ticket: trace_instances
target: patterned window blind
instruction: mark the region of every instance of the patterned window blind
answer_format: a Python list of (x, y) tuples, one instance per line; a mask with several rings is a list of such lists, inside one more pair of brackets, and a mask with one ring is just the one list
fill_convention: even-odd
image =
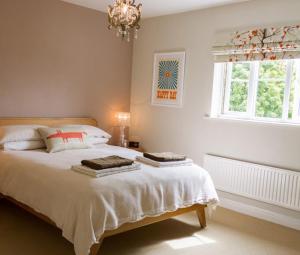
[(255, 28), (243, 31), (238, 31), (231, 33), (221, 33), (217, 34), (217, 39), (212, 51), (215, 57), (215, 62), (226, 62), (249, 61), (278, 60), (300, 58), (300, 25), (289, 25), (289, 26), (262, 28)]

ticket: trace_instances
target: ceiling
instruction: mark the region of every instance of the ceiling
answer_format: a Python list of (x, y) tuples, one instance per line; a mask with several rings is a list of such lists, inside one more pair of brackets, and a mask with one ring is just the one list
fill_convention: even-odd
[[(143, 3), (143, 17), (150, 17), (159, 16), (177, 13), (206, 8), (223, 5), (231, 4), (241, 2), (250, 1), (248, 0), (136, 0), (136, 3)], [(106, 12), (108, 4), (113, 4), (114, 0), (61, 0), (63, 1), (90, 8), (102, 11), (102, 12)]]

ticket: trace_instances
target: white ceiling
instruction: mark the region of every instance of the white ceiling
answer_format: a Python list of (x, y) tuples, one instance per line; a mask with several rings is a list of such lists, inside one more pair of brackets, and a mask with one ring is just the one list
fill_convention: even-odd
[[(142, 3), (143, 6), (142, 11), (142, 17), (150, 17), (166, 15), (170, 14), (183, 12), (200, 9), (223, 5), (231, 4), (241, 2), (250, 1), (248, 0), (136, 0), (136, 3)], [(114, 0), (61, 0), (63, 1), (90, 8), (106, 12), (108, 4), (113, 4)]]

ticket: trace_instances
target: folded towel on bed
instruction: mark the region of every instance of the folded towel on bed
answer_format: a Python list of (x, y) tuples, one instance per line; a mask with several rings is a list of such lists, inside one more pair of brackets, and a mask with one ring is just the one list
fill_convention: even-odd
[(170, 152), (164, 152), (160, 153), (143, 153), (143, 156), (146, 158), (148, 158), (155, 161), (162, 162), (180, 161), (186, 160), (186, 156), (177, 154)]
[(132, 165), (135, 162), (132, 160), (128, 159), (113, 155), (114, 156), (110, 156), (96, 159), (88, 160), (82, 160), (81, 163), (83, 165), (96, 170), (100, 170), (104, 169), (113, 168), (119, 167)]
[(142, 169), (141, 168), (141, 165), (137, 163), (133, 163), (132, 165), (128, 166), (118, 167), (100, 170), (95, 170), (88, 167), (87, 166), (79, 165), (72, 166), (71, 170), (97, 178), (120, 173), (129, 172)]
[(168, 167), (185, 166), (191, 166), (193, 164), (193, 160), (189, 159), (186, 159), (182, 161), (178, 161), (162, 162), (155, 161), (148, 158), (143, 157), (141, 156), (137, 156), (136, 159), (137, 160), (140, 162), (156, 167)]

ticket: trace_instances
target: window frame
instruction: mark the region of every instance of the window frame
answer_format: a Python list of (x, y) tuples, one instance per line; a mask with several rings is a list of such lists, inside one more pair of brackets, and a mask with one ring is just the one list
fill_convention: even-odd
[[(285, 80), (284, 94), (282, 106), (282, 115), (280, 118), (262, 117), (256, 116), (256, 109), (257, 93), (259, 81), (259, 68), (261, 61), (246, 61), (242, 63), (250, 63), (250, 70), (248, 86), (247, 108), (245, 112), (230, 111), (229, 108), (232, 79), (231, 80), (233, 62), (221, 63), (215, 63), (214, 70), (214, 81), (212, 103), (210, 116), (219, 118), (248, 120), (275, 123), (283, 123), (300, 124), (300, 59), (295, 59), (293, 60), (287, 60), (287, 68)], [(290, 91), (291, 91), (293, 64), (295, 65), (296, 75), (292, 113), (292, 118), (288, 118), (290, 107)]]

